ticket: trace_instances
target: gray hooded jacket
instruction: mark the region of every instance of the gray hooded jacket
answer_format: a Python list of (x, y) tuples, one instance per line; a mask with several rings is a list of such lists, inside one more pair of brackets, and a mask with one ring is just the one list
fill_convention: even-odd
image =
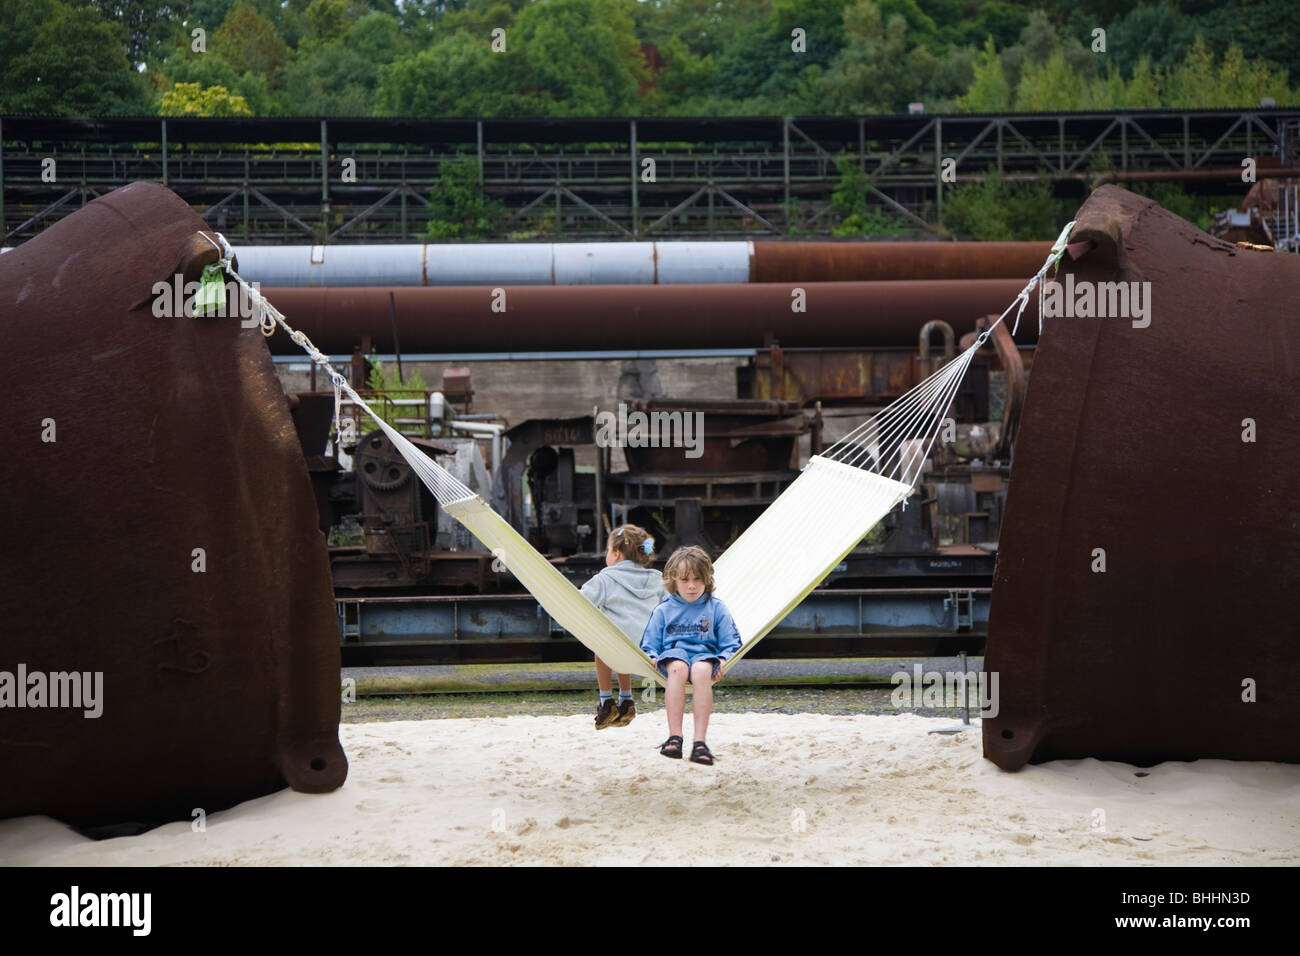
[(580, 591), (634, 642), (639, 643), (652, 612), (667, 597), (661, 572), (654, 569), (641, 567), (631, 560), (625, 560), (605, 568), (583, 586)]

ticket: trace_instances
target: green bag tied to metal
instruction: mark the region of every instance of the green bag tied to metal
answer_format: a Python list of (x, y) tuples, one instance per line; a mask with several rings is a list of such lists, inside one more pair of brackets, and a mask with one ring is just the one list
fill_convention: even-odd
[(202, 273), (199, 289), (194, 298), (194, 312), (196, 316), (207, 315), (224, 310), (226, 302), (226, 292), (223, 271), (220, 265), (215, 263), (205, 267)]

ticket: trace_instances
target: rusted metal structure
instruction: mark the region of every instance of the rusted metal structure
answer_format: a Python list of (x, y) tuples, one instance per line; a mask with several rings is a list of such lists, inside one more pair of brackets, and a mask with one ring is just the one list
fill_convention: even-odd
[(1048, 317), (1039, 343), (1020, 428), (994, 580), (986, 670), (1000, 673), (1000, 712), (983, 723), (984, 754), (1005, 770), (1028, 762), (1089, 756), (1139, 764), (1200, 758), (1300, 761), (1300, 704), (1292, 691), (1300, 677), (1294, 605), (1300, 573), (1300, 401), (1299, 258), (1242, 249), (1213, 238), (1146, 199), (1108, 185), (1094, 192), (1078, 213), (1072, 242), (1092, 242), (1093, 248), (1061, 269), (1065, 282), (1150, 282), (1147, 319)]
[(109, 193), (0, 260), (0, 319), (11, 347), (23, 362), (20, 385), (7, 398), (15, 443), (4, 458), (4, 483), (16, 506), (8, 510), (2, 574), (5, 614), (0, 633), (0, 671), (14, 674), (78, 675), (99, 681), (101, 714), (88, 718), (80, 706), (34, 706), (35, 684), (19, 688), (26, 706), (17, 707), (0, 674), (0, 817), (42, 813), (81, 825), (188, 818), (195, 806), (211, 811), (288, 786), (307, 793), (333, 790), (344, 782), (348, 764), (338, 741), (340, 660), (325, 543), (294, 421), (260, 332), (233, 319), (155, 318), (153, 285), (179, 274), (191, 282), (217, 254), (197, 233), (205, 224), (181, 199), (162, 186), (138, 182)]
[[(603, 286), (262, 288), (267, 297), (322, 350), (346, 354), (365, 336), (381, 352), (393, 351), (394, 308), (403, 351), (548, 351), (585, 348), (676, 349), (719, 347), (761, 347), (776, 339), (782, 346), (860, 347), (862, 343), (914, 345), (919, 327), (932, 319), (944, 320), (960, 335), (972, 330), (977, 316), (1001, 311), (1024, 287), (1024, 278), (918, 281), (770, 283), (679, 285), (609, 285)], [(281, 330), (271, 338), (272, 352), (302, 354)], [(1036, 304), (1031, 303), (1021, 327), (1021, 339), (1031, 339), (1037, 327)]]
[[(1061, 113), (767, 117), (518, 118), (128, 117), (0, 116), (0, 233), (17, 245), (95, 196), (132, 179), (157, 179), (187, 199), (214, 229), (242, 242), (335, 243), (363, 237), (370, 242), (418, 242), (426, 230), (429, 192), (447, 160), (474, 157), (486, 192), (510, 211), (503, 232), (551, 221), (548, 231), (565, 240), (748, 238), (830, 233), (836, 219), (831, 198), (841, 179), (839, 161), (846, 156), (870, 179), (870, 203), (927, 232), (941, 219), (952, 188), (945, 172), (954, 159), (957, 184), (981, 178), (992, 167), (1008, 181), (1049, 182), (1080, 190), (1101, 172), (1211, 172), (1211, 188), (1231, 190), (1240, 183), (1241, 157), (1272, 155), (1286, 125), (1300, 119), (1294, 106), (1242, 109), (1074, 111)], [(342, 182), (338, 172), (343, 159), (356, 160), (356, 182)], [(57, 161), (58, 182), (45, 182), (43, 160)], [(656, 164), (654, 182), (641, 180), (646, 161)]]

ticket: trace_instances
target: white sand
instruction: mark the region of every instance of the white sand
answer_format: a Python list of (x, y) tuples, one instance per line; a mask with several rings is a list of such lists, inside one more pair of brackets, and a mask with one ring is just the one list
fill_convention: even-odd
[(11, 864), (99, 865), (230, 864), (871, 864), (1272, 865), (1300, 863), (1300, 766), (1211, 760), (1155, 766), (1141, 779), (1130, 765), (1093, 760), (1059, 761), (1006, 774), (982, 758), (978, 729), (954, 737), (926, 734), (955, 722), (911, 716), (840, 716), (718, 713), (709, 736), (720, 762), (713, 769), (662, 758), (653, 747), (667, 735), (662, 712), (643, 713), (629, 728), (594, 732), (589, 716), (450, 720), (342, 725), (341, 737), (351, 764), (346, 786), (330, 795), (307, 795), (284, 791), (207, 816), (205, 833), (178, 822), (135, 837), (93, 842), (42, 816), (0, 822), (0, 862)]

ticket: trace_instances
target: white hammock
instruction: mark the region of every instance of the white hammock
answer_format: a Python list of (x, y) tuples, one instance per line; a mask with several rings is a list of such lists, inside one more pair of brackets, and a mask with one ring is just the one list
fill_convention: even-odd
[[(729, 669), (808, 595), (882, 518), (910, 495), (974, 353), (1018, 303), (1016, 326), (1034, 288), (1063, 253), (1072, 222), (1062, 232), (1046, 262), (998, 320), (981, 333), (972, 346), (806, 465), (801, 474), (715, 562), (716, 595), (730, 608), (742, 638), (742, 648), (723, 667)], [(336, 428), (342, 393), (371, 416), (439, 501), (441, 507), (467, 527), (563, 627), (618, 673), (633, 673), (664, 682), (644, 652), (503, 519), (486, 502), (379, 417), (301, 332), (290, 328), (283, 315), (231, 268), (232, 249), (219, 232), (221, 265), (247, 292), (265, 334), (270, 335), (278, 324), (330, 375), (336, 395)]]

